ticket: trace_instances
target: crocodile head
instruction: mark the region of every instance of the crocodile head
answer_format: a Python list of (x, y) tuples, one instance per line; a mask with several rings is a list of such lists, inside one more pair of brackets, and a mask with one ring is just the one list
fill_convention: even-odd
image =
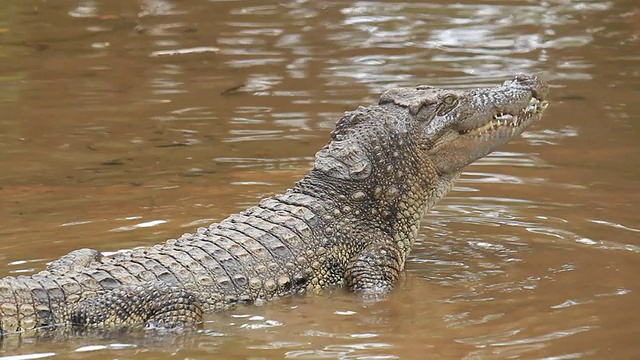
[(540, 119), (548, 104), (546, 97), (548, 93), (548, 85), (535, 77), (521, 74), (500, 86), (462, 91), (440, 89), (428, 86), (420, 86), (414, 89), (402, 88), (389, 90), (381, 96), (380, 103), (407, 109), (414, 128), (412, 132), (418, 138), (414, 139), (425, 152), (440, 174), (445, 175), (460, 172), (465, 166), (490, 153), (524, 131), (529, 126)]

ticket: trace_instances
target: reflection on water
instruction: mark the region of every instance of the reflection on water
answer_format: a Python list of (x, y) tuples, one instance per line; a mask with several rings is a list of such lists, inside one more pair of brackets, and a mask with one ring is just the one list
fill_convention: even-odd
[(638, 221), (638, 77), (640, 9), (634, 1), (519, 1), (406, 2), (370, 1), (286, 2), (174, 0), (25, 2), (9, 1), (0, 11), (0, 171), (0, 275), (30, 274), (42, 269), (47, 262), (76, 248), (91, 247), (110, 252), (172, 238), (252, 205), (260, 198), (284, 190), (304, 174), (341, 113), (360, 105), (374, 103), (383, 89), (428, 84), (458, 88), (493, 85), (518, 72), (535, 72), (553, 83), (552, 104), (544, 121), (504, 148), (468, 168), (450, 195), (426, 216), (405, 277), (388, 299), (370, 304), (340, 290), (321, 296), (297, 297), (223, 314), (209, 314), (203, 328), (195, 332), (114, 334), (106, 336), (16, 337), (5, 339), (0, 355), (7, 359), (73, 358), (385, 358), (497, 359), (502, 358), (634, 358), (638, 356)]

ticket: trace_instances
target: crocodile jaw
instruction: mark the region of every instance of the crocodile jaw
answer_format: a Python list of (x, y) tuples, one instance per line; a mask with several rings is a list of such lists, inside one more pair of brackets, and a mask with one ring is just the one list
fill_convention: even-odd
[(492, 136), (503, 137), (497, 135), (496, 132), (505, 132), (512, 137), (518, 135), (525, 129), (540, 119), (543, 113), (547, 108), (550, 103), (546, 100), (540, 100), (533, 95), (527, 106), (514, 115), (506, 112), (499, 112), (495, 114), (491, 120), (484, 124), (475, 128), (460, 130), (459, 135), (464, 136), (477, 137)]

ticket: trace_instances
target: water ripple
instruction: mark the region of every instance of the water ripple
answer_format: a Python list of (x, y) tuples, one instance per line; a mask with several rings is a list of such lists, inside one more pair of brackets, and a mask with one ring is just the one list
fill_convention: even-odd
[(29, 360), (40, 359), (55, 356), (58, 354), (52, 352), (48, 352), (46, 353), (36, 353), (20, 355), (0, 356), (0, 360)]
[(589, 331), (597, 327), (593, 326), (582, 326), (578, 327), (562, 330), (553, 332), (535, 337), (507, 341), (492, 343), (491, 346), (506, 346), (515, 345), (536, 343), (541, 342), (548, 342), (549, 340), (553, 340), (577, 334), (583, 332)]
[[(523, 353), (541, 349), (548, 346), (548, 342), (572, 336), (581, 333), (590, 331), (597, 328), (596, 326), (581, 326), (552, 332), (538, 336), (519, 339), (509, 340), (507, 339), (517, 336), (521, 333), (522, 329), (515, 330), (482, 335), (474, 337), (457, 339), (456, 342), (464, 344), (471, 344), (480, 349), (469, 353), (464, 359), (484, 358), (488, 354), (515, 357), (520, 357)], [(573, 358), (573, 357), (558, 356), (552, 358), (564, 359)], [(585, 351), (578, 357), (582, 357), (590, 353), (590, 351)]]
[(640, 232), (640, 228), (634, 228), (626, 226), (616, 223), (604, 220), (594, 219), (589, 219), (590, 222), (615, 228), (618, 229), (634, 232)]

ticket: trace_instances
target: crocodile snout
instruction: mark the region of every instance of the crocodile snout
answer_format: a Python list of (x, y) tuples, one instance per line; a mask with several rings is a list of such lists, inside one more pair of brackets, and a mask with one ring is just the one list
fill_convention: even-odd
[(514, 88), (530, 90), (535, 98), (541, 101), (546, 100), (549, 92), (549, 87), (548, 83), (531, 74), (525, 74), (521, 73), (516, 75), (513, 80), (505, 81), (504, 85), (510, 87), (514, 87)]

